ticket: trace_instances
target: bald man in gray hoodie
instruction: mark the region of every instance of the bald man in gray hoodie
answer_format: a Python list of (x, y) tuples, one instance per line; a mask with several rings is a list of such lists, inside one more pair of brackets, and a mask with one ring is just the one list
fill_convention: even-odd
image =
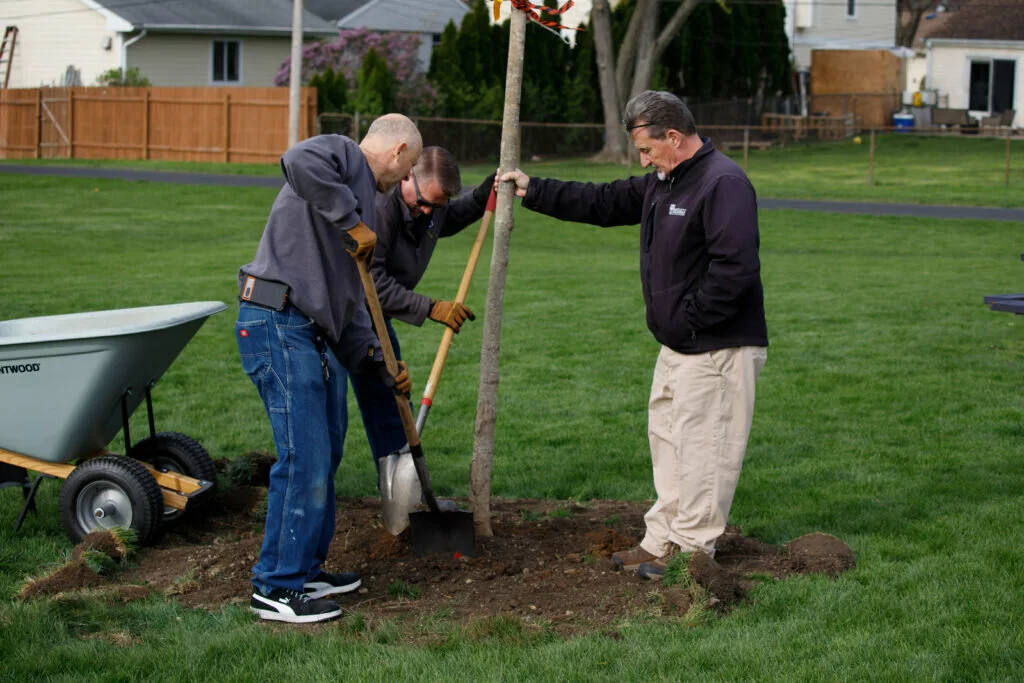
[(409, 175), (422, 150), (422, 140), (414, 124), (404, 116), (393, 114), (376, 119), (360, 144), (340, 135), (322, 135), (300, 142), (283, 154), (281, 165), (286, 183), (275, 201), (253, 261), (239, 270), (240, 307), (235, 334), (243, 368), (259, 391), (269, 417), (278, 458), (271, 470), (264, 541), (253, 574), (250, 609), (262, 619), (306, 624), (334, 618), (342, 613), (337, 603), (324, 597), (356, 590), (362, 582), (354, 572), (328, 573), (323, 567), (335, 528), (334, 477), (341, 460), (347, 422), (346, 396), (349, 373), (374, 376), (407, 396), (411, 386), (404, 366), (396, 378), (386, 371), (380, 346), (372, 328), (355, 259), (370, 260), (375, 247), (375, 197)]

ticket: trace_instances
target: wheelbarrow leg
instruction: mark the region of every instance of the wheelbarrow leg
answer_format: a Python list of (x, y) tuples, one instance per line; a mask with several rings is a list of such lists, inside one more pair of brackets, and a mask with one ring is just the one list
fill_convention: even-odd
[(14, 529), (16, 533), (20, 531), (28, 511), (37, 512), (37, 508), (35, 504), (34, 499), (41, 482), (45, 478), (52, 479), (56, 478), (49, 475), (43, 474), (38, 474), (30, 485), (25, 481), (23, 486), (23, 490), (25, 502), (18, 518)]

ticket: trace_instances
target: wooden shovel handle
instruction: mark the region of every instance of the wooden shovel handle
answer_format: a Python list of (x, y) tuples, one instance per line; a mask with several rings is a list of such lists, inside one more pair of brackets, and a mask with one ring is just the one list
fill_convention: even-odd
[[(379, 341), (381, 345), (387, 369), (392, 375), (398, 375), (398, 365), (385, 323), (375, 285), (365, 260), (355, 259), (365, 293), (369, 309)], [(396, 394), (396, 401), (410, 449), (416, 449), (420, 443), (409, 401), (405, 397)]]
[[(456, 302), (461, 304), (465, 302), (474, 272), (493, 217), (496, 201), (496, 193), (492, 188), (470, 256), (455, 298)], [(432, 403), (455, 332), (450, 328), (446, 327), (427, 382), (424, 391), (422, 403), (428, 406)]]

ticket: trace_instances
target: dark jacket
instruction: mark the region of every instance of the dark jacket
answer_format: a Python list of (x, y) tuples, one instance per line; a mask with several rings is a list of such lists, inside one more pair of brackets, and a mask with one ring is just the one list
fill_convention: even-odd
[(430, 298), (413, 291), (425, 273), (439, 238), (455, 235), (482, 217), (486, 204), (486, 194), (481, 202), (470, 193), (450, 201), (446, 206), (433, 209), (430, 215), (422, 215), (413, 218), (402, 198), (400, 185), (390, 194), (378, 196), (376, 203), (377, 216), (376, 245), (371, 269), (384, 314), (410, 324), (421, 326), (430, 312)]
[(695, 353), (740, 346), (768, 346), (760, 271), (757, 207), (754, 189), (742, 169), (706, 140), (694, 157), (678, 165), (663, 182), (654, 173), (604, 184), (569, 182), (531, 178), (523, 206), (561, 219), (605, 226), (641, 224), (640, 273), (649, 329), (660, 343), (680, 353)]

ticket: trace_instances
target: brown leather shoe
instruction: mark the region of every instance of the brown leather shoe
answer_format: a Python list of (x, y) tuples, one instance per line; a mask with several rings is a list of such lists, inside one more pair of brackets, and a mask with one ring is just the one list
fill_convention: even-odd
[(614, 553), (611, 558), (614, 563), (619, 569), (631, 571), (636, 571), (642, 563), (653, 561), (659, 558), (638, 546), (629, 550)]
[(679, 546), (673, 543), (671, 544), (668, 552), (663, 556), (649, 561), (645, 561), (640, 564), (637, 570), (638, 575), (642, 578), (650, 580), (659, 580), (663, 578), (668, 565), (671, 559), (676, 555), (683, 551)]

